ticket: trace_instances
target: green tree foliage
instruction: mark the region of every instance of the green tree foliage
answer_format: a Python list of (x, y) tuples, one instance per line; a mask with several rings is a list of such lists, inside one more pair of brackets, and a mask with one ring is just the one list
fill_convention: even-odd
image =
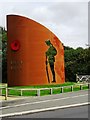
[(2, 82), (2, 28), (0, 26), (0, 82)]
[(6, 58), (7, 46), (7, 33), (5, 29), (6, 28), (1, 28), (2, 40), (1, 38), (2, 46), (2, 81), (3, 83), (7, 82), (7, 58), (6, 60), (7, 56)]
[(66, 81), (76, 81), (76, 74), (78, 74), (85, 75), (85, 74), (89, 75), (90, 74), (89, 69), (90, 71), (90, 48), (84, 49), (80, 47), (79, 47), (76, 49), (75, 49), (68, 47), (64, 47), (65, 49), (65, 69)]

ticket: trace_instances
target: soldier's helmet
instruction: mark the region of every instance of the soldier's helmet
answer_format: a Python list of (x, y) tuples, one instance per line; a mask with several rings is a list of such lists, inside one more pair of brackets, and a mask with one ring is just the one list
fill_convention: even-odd
[(44, 42), (48, 45), (50, 45), (51, 44), (50, 40), (47, 40)]

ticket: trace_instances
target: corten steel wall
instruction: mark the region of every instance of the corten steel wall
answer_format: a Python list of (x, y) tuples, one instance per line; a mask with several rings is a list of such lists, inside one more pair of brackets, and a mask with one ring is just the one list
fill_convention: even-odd
[[(7, 18), (7, 26), (8, 36), (7, 55), (7, 63), (8, 81), (8, 86), (19, 86), (32, 85), (36, 85), (53, 84), (57, 84), (64, 83), (65, 81), (64, 62), (64, 49), (62, 44), (58, 38), (48, 29), (42, 25), (32, 20), (21, 16), (15, 15), (8, 15)], [(56, 49), (57, 50), (57, 54), (55, 57), (55, 67), (56, 79), (56, 83), (48, 83), (48, 81), (46, 71), (46, 66), (45, 62), (46, 58), (45, 53), (47, 51), (48, 47), (45, 43), (46, 39), (50, 39), (51, 42)], [(11, 48), (11, 45), (14, 40), (20, 41), (19, 42), (20, 46), (19, 50), (15, 51), (14, 52)], [(48, 65), (50, 81), (52, 81), (52, 76), (51, 71), (49, 66)]]

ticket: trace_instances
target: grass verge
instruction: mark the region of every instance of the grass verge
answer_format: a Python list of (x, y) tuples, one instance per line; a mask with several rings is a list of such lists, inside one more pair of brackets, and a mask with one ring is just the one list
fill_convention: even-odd
[[(46, 88), (61, 87), (73, 85), (74, 87), (73, 86), (73, 91), (77, 91), (80, 90), (80, 86), (77, 84), (73, 82), (67, 82), (63, 84), (54, 85), (56, 84), (50, 85), (45, 85), (39, 86), (41, 85), (35, 86), (24, 86), (10, 87), (7, 88), (14, 88), (17, 90), (9, 90), (9, 95), (17, 96), (21, 96), (21, 94), (19, 90), (17, 89), (20, 89), (25, 88), (23, 89), (32, 88), (37, 88), (35, 89), (42, 88)], [(31, 91), (28, 90), (27, 91), (23, 91), (22, 96), (36, 96), (37, 95), (37, 91), (35, 90), (36, 91), (31, 90), (33, 91), (29, 90)], [(50, 90), (41, 90), (40, 93), (41, 96), (46, 95), (50, 95)], [(60, 88), (56, 88), (58, 89), (53, 89), (53, 93), (51, 94), (60, 94), (62, 92)], [(63, 90), (64, 93), (69, 92), (71, 92), (71, 87), (65, 87)], [(85, 84), (82, 88), (82, 90), (84, 90), (88, 89), (88, 86), (86, 85)], [(5, 94), (5, 90), (3, 89), (2, 93)]]

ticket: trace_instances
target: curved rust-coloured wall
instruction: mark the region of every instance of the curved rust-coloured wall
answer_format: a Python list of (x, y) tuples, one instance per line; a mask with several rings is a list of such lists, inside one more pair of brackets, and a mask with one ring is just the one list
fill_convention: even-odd
[[(52, 32), (42, 25), (32, 20), (21, 16), (15, 15), (8, 15), (7, 18), (7, 26), (8, 36), (7, 55), (7, 60), (8, 66), (7, 64), (8, 80), (8, 86), (16, 86), (35, 85), (53, 84), (57, 84), (64, 83), (65, 81), (64, 62), (64, 49), (62, 44), (58, 38)], [(45, 62), (46, 58), (45, 53), (47, 51), (48, 47), (45, 43), (46, 39), (50, 39), (51, 42), (56, 49), (57, 50), (57, 54), (55, 57), (55, 69), (56, 79), (56, 83), (52, 83), (52, 76), (50, 68), (49, 64), (48, 66), (50, 80), (50, 83), (48, 83), (48, 81), (46, 71), (46, 66)]]

